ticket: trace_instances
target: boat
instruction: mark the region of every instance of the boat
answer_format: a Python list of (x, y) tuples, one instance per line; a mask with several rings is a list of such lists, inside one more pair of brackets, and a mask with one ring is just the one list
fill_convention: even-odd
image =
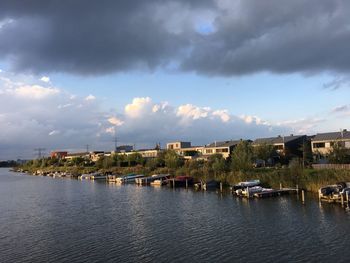
[(194, 184), (195, 189), (201, 189), (206, 191), (207, 190), (215, 190), (219, 188), (220, 188), (220, 182), (215, 180), (212, 180), (206, 181), (200, 180), (202, 181)]
[(107, 182), (111, 183), (115, 183), (117, 180), (118, 176), (116, 175), (108, 175), (106, 179), (107, 181)]
[(136, 179), (141, 178), (146, 176), (142, 174), (130, 174), (128, 175), (116, 178), (116, 182), (119, 183), (135, 183)]
[(319, 192), (319, 196), (320, 200), (334, 201), (336, 202), (341, 201), (342, 197), (345, 198), (348, 196), (346, 195), (350, 195), (350, 183), (348, 182), (339, 182), (339, 183), (332, 185), (328, 185), (320, 188), (318, 192)]
[(194, 182), (193, 177), (187, 176), (177, 176), (177, 177), (170, 179), (167, 180), (169, 186), (174, 187), (184, 187), (193, 185)]
[(155, 181), (158, 180), (160, 180), (165, 181), (169, 179), (169, 174), (154, 174), (154, 175), (147, 177), (141, 177), (136, 179), (135, 182), (140, 185), (145, 185), (150, 184)]
[(263, 189), (261, 186), (252, 186), (254, 187), (249, 187), (242, 189), (238, 189), (238, 191), (241, 190), (240, 195), (242, 195), (248, 197), (249, 197), (255, 194), (256, 193), (264, 192), (263, 191), (264, 187)]
[(232, 190), (235, 191), (241, 189), (247, 188), (248, 187), (252, 187), (259, 186), (261, 184), (260, 180), (249, 180), (251, 181), (246, 181), (240, 182), (232, 187)]
[(90, 179), (91, 175), (92, 174), (83, 174), (77, 177), (79, 178), (77, 179), (81, 180), (85, 180)]
[(162, 186), (167, 184), (167, 179), (157, 179), (150, 183), (151, 186)]
[(92, 177), (88, 178), (91, 180), (106, 180), (107, 178), (107, 176), (102, 174), (97, 173), (90, 176)]

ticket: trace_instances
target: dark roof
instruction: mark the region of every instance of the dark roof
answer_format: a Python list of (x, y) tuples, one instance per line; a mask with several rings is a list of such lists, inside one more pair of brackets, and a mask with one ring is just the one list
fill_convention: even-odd
[(337, 140), (346, 139), (350, 139), (350, 132), (346, 130), (342, 131), (344, 132), (338, 132), (322, 133), (316, 134), (314, 138), (311, 140), (316, 141), (328, 141)]
[(295, 135), (297, 136), (292, 135), (290, 136), (281, 136), (266, 138), (260, 138), (256, 139), (253, 143), (253, 145), (267, 144), (271, 145), (275, 144), (279, 144), (288, 143), (295, 140), (300, 138), (306, 135)]
[(211, 143), (205, 146), (206, 148), (219, 147), (230, 147), (235, 146), (241, 142), (241, 140), (234, 140), (236, 141), (231, 140), (229, 141), (220, 141)]

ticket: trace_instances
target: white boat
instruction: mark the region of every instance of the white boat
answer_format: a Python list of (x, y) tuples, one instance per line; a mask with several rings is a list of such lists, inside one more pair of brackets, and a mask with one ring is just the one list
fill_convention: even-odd
[(133, 175), (129, 175), (116, 178), (116, 182), (119, 183), (134, 183), (138, 178), (142, 178), (146, 176), (145, 175), (139, 174), (131, 174)]
[(252, 187), (248, 187), (244, 189), (240, 190), (242, 191), (241, 194), (248, 197), (256, 193), (258, 193), (262, 192), (264, 188), (263, 188), (260, 186), (254, 186)]
[(157, 180), (165, 180), (169, 178), (169, 174), (154, 174), (154, 175), (147, 177), (141, 177), (136, 179), (135, 181), (136, 183), (141, 185), (145, 184), (149, 184)]
[(236, 186), (243, 188), (250, 187), (259, 186), (261, 182), (259, 181), (261, 180), (250, 180), (252, 181), (247, 181), (238, 183)]
[(92, 174), (81, 174), (83, 175), (79, 176), (78, 177), (79, 180), (83, 180), (90, 179), (91, 175)]
[(98, 174), (93, 174), (92, 176), (91, 174), (90, 180), (106, 180), (107, 178), (107, 176), (106, 175)]

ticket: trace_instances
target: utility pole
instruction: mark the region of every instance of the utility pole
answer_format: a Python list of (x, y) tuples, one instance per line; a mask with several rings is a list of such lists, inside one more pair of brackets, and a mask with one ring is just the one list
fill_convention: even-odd
[(117, 137), (116, 128), (115, 126), (114, 133), (114, 140), (113, 138), (115, 152), (117, 153)]
[(86, 147), (86, 152), (89, 153), (89, 144), (87, 144)]
[(36, 152), (37, 152), (38, 159), (41, 159), (43, 157), (44, 153), (44, 151), (47, 149), (43, 148), (37, 148), (33, 150)]

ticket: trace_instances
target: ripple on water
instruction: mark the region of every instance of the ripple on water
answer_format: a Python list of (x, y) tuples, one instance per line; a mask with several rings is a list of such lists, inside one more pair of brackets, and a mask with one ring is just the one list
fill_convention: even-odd
[(309, 201), (304, 207), (294, 196), (259, 200), (248, 200), (219, 195), (213, 192), (207, 193), (165, 188), (137, 187), (132, 185), (114, 186), (104, 184), (42, 177), (18, 176), (0, 168), (0, 257), (2, 262), (168, 262), (249, 262), (274, 261), (284, 262), (327, 261), (334, 260), (334, 254), (339, 262), (349, 259), (350, 253), (346, 248), (349, 243), (350, 223), (350, 214), (338, 206), (320, 205), (315, 201)]

